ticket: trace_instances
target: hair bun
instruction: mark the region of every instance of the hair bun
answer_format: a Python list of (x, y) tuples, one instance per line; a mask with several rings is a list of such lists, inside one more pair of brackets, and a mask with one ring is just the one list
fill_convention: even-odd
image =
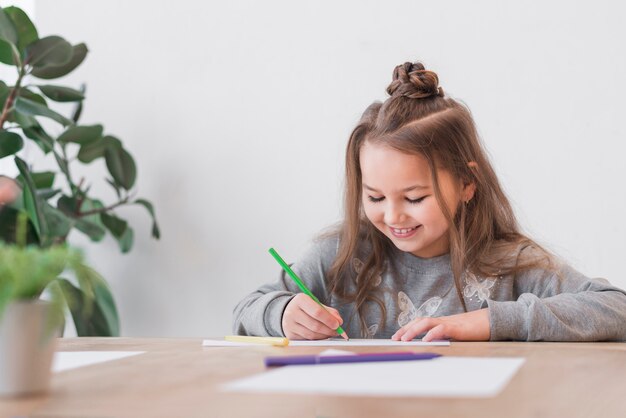
[(443, 90), (439, 85), (438, 75), (432, 71), (426, 70), (423, 64), (419, 62), (412, 63), (406, 62), (395, 67), (393, 74), (393, 79), (387, 90), (388, 94), (416, 99), (427, 98), (433, 96), (444, 96)]

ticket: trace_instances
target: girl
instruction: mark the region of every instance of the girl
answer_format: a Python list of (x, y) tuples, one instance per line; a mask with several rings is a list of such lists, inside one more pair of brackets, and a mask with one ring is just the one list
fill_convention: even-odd
[(539, 245), (521, 233), (509, 202), (481, 145), (469, 110), (443, 93), (436, 74), (419, 63), (408, 63), (395, 67), (392, 81), (387, 90), (390, 96), (384, 103), (374, 103), (365, 112), (349, 139), (346, 156), (345, 218), (338, 231), (321, 237), (292, 268), (328, 309), (324, 310), (305, 294), (299, 293), (294, 283), (283, 273), (276, 283), (264, 285), (241, 301), (234, 310), (234, 331), (239, 334), (284, 336), (294, 339), (319, 339), (337, 336), (335, 329), (341, 324), (348, 335), (407, 341), (421, 335), (424, 339), (562, 341), (626, 340), (626, 293), (602, 279), (590, 279), (563, 264)]

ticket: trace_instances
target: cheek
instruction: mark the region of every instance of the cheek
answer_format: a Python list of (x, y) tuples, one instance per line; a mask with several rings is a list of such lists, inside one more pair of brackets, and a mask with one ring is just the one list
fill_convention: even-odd
[(378, 212), (379, 212), (375, 207), (367, 202), (363, 202), (363, 209), (366, 217), (372, 222), (376, 222), (376, 220), (379, 216)]
[(377, 223), (381, 222), (384, 218), (384, 204), (375, 204), (369, 201), (370, 200), (363, 199), (362, 204), (363, 210), (368, 220), (373, 223)]
[(419, 216), (423, 223), (436, 224), (444, 223), (447, 224), (446, 218), (436, 200), (434, 198), (429, 200), (429, 202), (424, 204), (419, 211)]

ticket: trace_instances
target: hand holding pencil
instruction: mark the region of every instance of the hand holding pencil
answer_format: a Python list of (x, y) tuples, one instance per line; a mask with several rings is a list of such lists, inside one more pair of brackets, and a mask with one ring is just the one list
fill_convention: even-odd
[(303, 293), (297, 294), (287, 305), (283, 314), (282, 325), (283, 330), (287, 338), (294, 339), (306, 339), (310, 340), (323, 339), (339, 335), (346, 340), (350, 339), (341, 327), (343, 320), (336, 309), (323, 305), (311, 292), (289, 266), (272, 247), (269, 252), (292, 279)]
[(298, 293), (287, 305), (283, 314), (282, 325), (285, 336), (290, 339), (302, 339), (313, 340), (326, 339), (330, 337), (337, 337), (337, 329), (343, 322), (338, 312), (333, 308), (317, 304), (314, 300), (304, 293)]

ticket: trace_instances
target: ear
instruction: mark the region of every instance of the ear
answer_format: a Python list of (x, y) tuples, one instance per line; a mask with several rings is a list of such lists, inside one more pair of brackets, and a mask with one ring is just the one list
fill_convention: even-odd
[[(476, 186), (475, 182), (464, 182), (463, 184), (461, 193), (462, 201), (466, 203), (472, 199), (474, 195), (476, 190)], [(474, 170), (478, 169), (478, 165), (475, 161), (471, 161), (467, 163), (470, 170)]]
[(473, 181), (469, 183), (464, 183), (462, 187), (461, 194), (462, 201), (467, 204), (474, 196), (476, 189), (476, 185)]

